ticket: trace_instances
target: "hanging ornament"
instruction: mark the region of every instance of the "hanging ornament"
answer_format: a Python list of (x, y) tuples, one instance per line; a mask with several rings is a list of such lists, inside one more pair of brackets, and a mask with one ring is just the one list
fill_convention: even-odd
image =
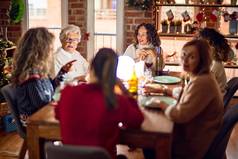
[(214, 22), (216, 22), (219, 16), (219, 11), (215, 9), (211, 12), (210, 17), (210, 19)]
[(89, 39), (90, 33), (88, 32), (86, 32), (83, 37), (84, 40), (88, 41)]
[(200, 11), (196, 16), (197, 21), (200, 23), (204, 20), (205, 15), (204, 12)]
[(174, 17), (172, 10), (171, 9), (167, 11), (166, 14), (168, 16), (168, 20), (171, 21), (175, 18)]
[(191, 19), (189, 13), (186, 11), (188, 10), (185, 11), (181, 14), (183, 18), (183, 21), (186, 22), (190, 20)]
[(228, 11), (224, 11), (222, 15), (223, 15), (224, 21), (227, 22), (230, 20), (230, 13), (229, 15)]
[(236, 20), (238, 17), (238, 12), (235, 12), (235, 11), (231, 14), (230, 15), (230, 20)]

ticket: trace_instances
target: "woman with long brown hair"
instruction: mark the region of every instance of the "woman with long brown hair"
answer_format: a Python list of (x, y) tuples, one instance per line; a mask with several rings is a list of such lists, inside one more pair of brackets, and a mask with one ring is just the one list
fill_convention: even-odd
[(12, 83), (16, 88), (17, 101), (17, 105), (19, 112), (21, 120), (25, 126), (27, 117), (34, 113), (43, 106), (52, 101), (52, 98), (54, 91), (55, 86), (59, 84), (63, 77), (62, 76), (66, 70), (66, 66), (54, 80), (49, 79), (49, 74), (53, 56), (52, 57), (53, 49), (53, 45), (54, 35), (45, 28), (41, 27), (29, 29), (22, 37), (18, 43), (17, 50), (14, 56), (13, 65)]

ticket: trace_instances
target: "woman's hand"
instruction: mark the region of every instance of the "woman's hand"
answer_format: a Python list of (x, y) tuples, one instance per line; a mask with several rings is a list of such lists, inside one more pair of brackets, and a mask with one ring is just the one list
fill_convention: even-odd
[(146, 84), (145, 84), (144, 88), (144, 92), (147, 93), (163, 93), (163, 86), (162, 86), (158, 84), (148, 83)]
[(145, 60), (145, 59), (148, 54), (146, 50), (142, 49), (138, 51), (138, 56), (140, 60)]
[(151, 49), (147, 49), (146, 51), (147, 55), (150, 55), (155, 58), (157, 57), (157, 54), (155, 50)]
[(73, 63), (77, 61), (78, 60), (73, 60), (67, 63), (63, 66), (62, 67), (61, 69), (63, 69), (63, 71), (68, 72), (70, 71), (73, 64)]

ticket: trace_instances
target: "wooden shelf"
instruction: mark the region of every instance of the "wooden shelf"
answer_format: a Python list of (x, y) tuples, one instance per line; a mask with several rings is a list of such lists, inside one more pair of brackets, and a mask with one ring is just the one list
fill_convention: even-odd
[(235, 8), (233, 7), (238, 7), (238, 5), (223, 4), (165, 4), (159, 3), (157, 0), (156, 5), (157, 6), (169, 6), (184, 7), (231, 7)]
[[(178, 62), (165, 62), (165, 65), (172, 66), (178, 66), (181, 64)], [(238, 69), (238, 65), (232, 65), (224, 64), (224, 67), (227, 68), (234, 69)]]
[(159, 36), (164, 37), (162, 36), (167, 37), (194, 37), (195, 35), (196, 34), (192, 34), (178, 33), (158, 33)]
[[(194, 34), (177, 33), (163, 33), (161, 32), (157, 34), (162, 37), (193, 37), (196, 35)], [(229, 38), (238, 39), (238, 35), (225, 35), (226, 38)]]
[(179, 62), (165, 62), (165, 65), (172, 66), (179, 66), (180, 65)]

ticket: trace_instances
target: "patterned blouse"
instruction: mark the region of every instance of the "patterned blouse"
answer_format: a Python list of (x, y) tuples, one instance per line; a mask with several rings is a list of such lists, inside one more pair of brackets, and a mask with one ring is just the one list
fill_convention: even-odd
[(52, 95), (53, 97), (55, 87), (59, 84), (59, 82), (63, 80), (64, 71), (63, 73), (62, 71), (56, 76), (57, 77), (53, 80), (49, 78), (44, 78), (40, 77), (36, 70), (34, 71), (26, 81), (21, 84), (17, 85), (16, 87), (17, 105), (21, 120), (23, 123), (23, 125), (25, 125), (27, 117), (34, 113), (42, 107), (52, 101)]

